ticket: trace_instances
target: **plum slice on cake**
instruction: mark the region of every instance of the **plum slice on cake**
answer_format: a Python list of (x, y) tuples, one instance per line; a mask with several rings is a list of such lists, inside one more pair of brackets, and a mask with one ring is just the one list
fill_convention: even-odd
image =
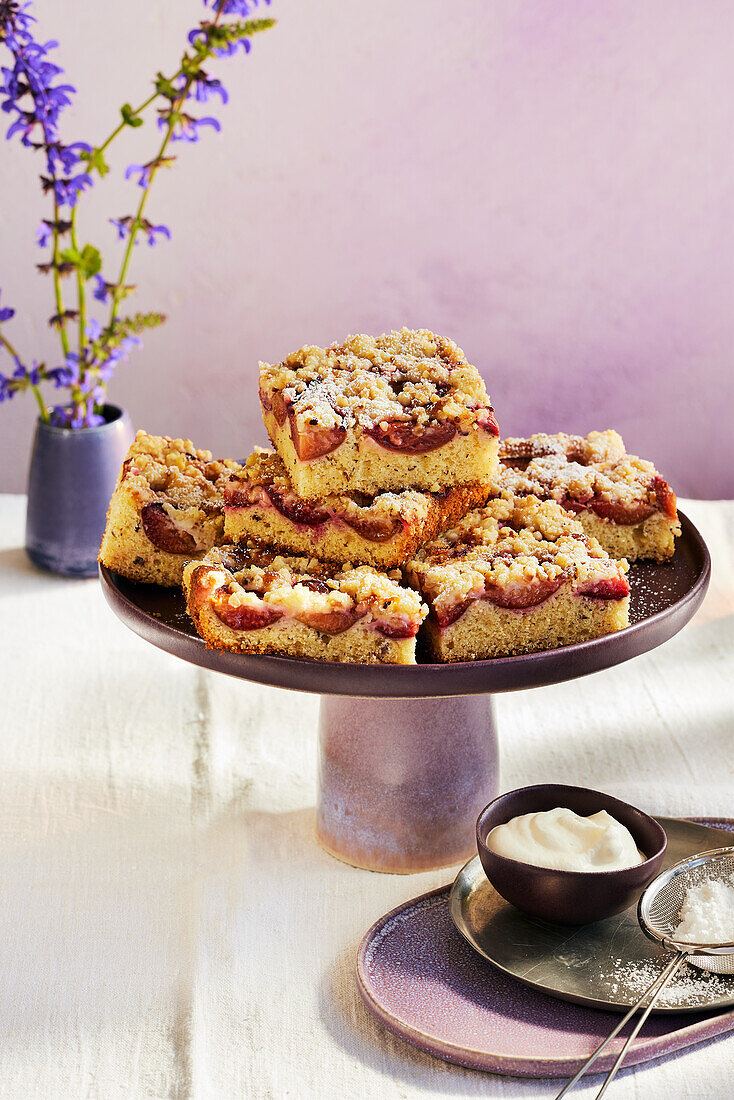
[(223, 490), (226, 479), (239, 465), (231, 460), (214, 460), (209, 451), (196, 449), (190, 440), (155, 436), (139, 430), (123, 464), (109, 507), (98, 561), (124, 576), (134, 580), (169, 586), (180, 585), (184, 563), (199, 556), (223, 540), (224, 524)]
[(627, 453), (621, 436), (615, 431), (592, 432), (586, 437), (558, 433), (554, 435), (538, 434), (525, 438), (508, 438), (500, 444), (501, 470), (497, 485), (515, 494), (531, 494), (542, 499), (552, 499), (577, 516), (587, 534), (594, 536), (611, 555), (632, 560), (643, 559), (666, 560), (674, 554), (675, 539), (681, 532), (674, 492), (652, 463)]
[(454, 486), (437, 495), (408, 489), (401, 492), (384, 492), (372, 497), (357, 492), (328, 496), (318, 500), (307, 500), (297, 494), (279, 456), (271, 452), (260, 450), (251, 454), (242, 467), (231, 474), (224, 488), (226, 542), (254, 541), (294, 554), (314, 556), (327, 561), (370, 564), (380, 569), (389, 569), (401, 565), (423, 544), (454, 523), (469, 510), (484, 502), (489, 494), (487, 483)]
[(455, 343), (426, 330), (405, 329), (375, 338), (359, 334), (327, 348), (305, 346), (276, 365), (260, 363), (260, 398), (265, 426), (298, 494), (307, 500), (356, 491), (374, 496), (383, 491), (401, 491), (407, 487), (435, 493), (454, 485), (489, 481), (496, 472), (499, 431), (483, 380)]
[(415, 663), (415, 638), (427, 611), (419, 594), (392, 578), (365, 565), (356, 567), (331, 565), (305, 557), (284, 555), (258, 547), (226, 544), (209, 552), (202, 561), (189, 563), (184, 570), (183, 583), (189, 612), (198, 632), (212, 648), (247, 653), (272, 654), (350, 663)]
[(595, 539), (586, 535), (578, 522), (552, 501), (541, 501), (534, 497), (516, 498), (507, 492), (466, 516), (456, 527), (422, 549), (406, 567), (405, 576), (427, 602), (430, 613), (423, 630), (432, 656), (439, 661), (468, 661), (550, 649), (607, 634), (628, 626), (629, 586), (625, 574), (628, 564), (611, 559)]

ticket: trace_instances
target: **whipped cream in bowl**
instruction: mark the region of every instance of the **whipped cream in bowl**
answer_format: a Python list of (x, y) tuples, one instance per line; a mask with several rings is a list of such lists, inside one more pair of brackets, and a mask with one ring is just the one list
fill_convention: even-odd
[(546, 784), (517, 789), (497, 798), (482, 811), (477, 822), (477, 843), (482, 866), (492, 886), (504, 899), (531, 916), (555, 923), (578, 925), (609, 917), (636, 903), (641, 891), (660, 870), (668, 842), (662, 826), (646, 813), (610, 795), (585, 788), (556, 784)]
[(567, 807), (560, 807), (519, 815), (506, 823), (494, 827), (487, 836), (486, 843), (490, 850), (506, 857), (546, 868), (579, 872), (619, 870), (642, 863), (647, 858), (639, 850), (629, 829), (603, 809), (585, 818)]

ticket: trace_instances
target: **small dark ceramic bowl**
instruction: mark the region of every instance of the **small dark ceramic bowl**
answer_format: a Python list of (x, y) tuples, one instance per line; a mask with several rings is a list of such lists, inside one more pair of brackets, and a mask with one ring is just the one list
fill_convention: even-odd
[[(491, 884), (504, 899), (528, 914), (553, 923), (576, 925), (590, 923), (619, 913), (635, 902), (644, 888), (660, 870), (667, 846), (667, 837), (661, 825), (642, 811), (609, 795), (585, 788), (555, 784), (544, 784), (521, 788), (499, 796), (482, 811), (477, 822), (477, 842), (481, 863)], [(523, 814), (550, 810), (556, 807), (566, 807), (585, 817), (603, 809), (629, 829), (639, 849), (647, 858), (643, 863), (623, 870), (580, 872), (543, 868), (502, 856), (488, 849), (485, 839), (493, 828)]]

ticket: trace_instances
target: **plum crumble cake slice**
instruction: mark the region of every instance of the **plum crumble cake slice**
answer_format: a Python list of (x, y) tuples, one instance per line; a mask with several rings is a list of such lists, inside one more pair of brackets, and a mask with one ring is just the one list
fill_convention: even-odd
[(286, 556), (258, 547), (226, 544), (209, 552), (202, 561), (192, 561), (185, 567), (183, 581), (188, 610), (197, 630), (210, 647), (238, 652), (272, 654), (351, 663), (415, 663), (415, 638), (427, 610), (418, 594), (387, 575), (363, 565), (358, 567), (330, 565), (308, 557)]
[(374, 496), (383, 491), (401, 491), (409, 487), (433, 493), (457, 484), (489, 481), (496, 472), (499, 431), (483, 380), (454, 342), (427, 331), (404, 329), (375, 338), (360, 334), (328, 348), (305, 346), (276, 365), (260, 363), (260, 397), (266, 429), (299, 495), (309, 500), (356, 491)]
[(106, 526), (99, 553), (99, 561), (124, 576), (134, 580), (169, 586), (180, 585), (184, 563), (200, 556), (223, 539), (224, 519), (222, 493), (227, 476), (240, 466), (231, 460), (213, 460), (210, 451), (195, 449), (191, 441), (151, 435), (139, 430), (124, 462), (108, 509)]
[(516, 494), (531, 494), (544, 499), (552, 499), (576, 514), (587, 534), (594, 536), (612, 556), (630, 560), (643, 559), (666, 560), (674, 554), (676, 536), (681, 533), (674, 492), (650, 462), (627, 453), (621, 436), (615, 431), (591, 432), (586, 438), (562, 433), (555, 435), (538, 434), (525, 439), (505, 439), (500, 446), (501, 470), (498, 485)]
[(424, 628), (431, 654), (439, 661), (475, 660), (549, 649), (611, 633), (628, 625), (629, 587), (625, 574), (628, 563), (612, 560), (595, 539), (586, 535), (578, 522), (552, 501), (541, 501), (534, 497), (516, 498), (506, 493), (465, 517), (458, 526), (421, 550), (405, 569), (406, 577), (428, 604), (430, 614)]
[(407, 489), (400, 493), (386, 492), (370, 497), (357, 493), (329, 496), (317, 501), (306, 501), (296, 493), (279, 456), (271, 452), (255, 451), (246, 461), (243, 467), (231, 474), (224, 488), (226, 541), (238, 543), (253, 540), (288, 553), (314, 555), (325, 561), (369, 564), (381, 569), (395, 568), (408, 560), (422, 544), (431, 540), (441, 531), (451, 526), (469, 510), (486, 501), (490, 487), (485, 483), (456, 486), (435, 495)]

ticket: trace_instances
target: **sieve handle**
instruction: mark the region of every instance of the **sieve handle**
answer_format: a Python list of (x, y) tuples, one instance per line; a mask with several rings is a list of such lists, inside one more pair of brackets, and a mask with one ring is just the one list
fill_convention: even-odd
[(682, 953), (672, 960), (665, 969), (647, 988), (614, 1029), (595, 1050), (556, 1096), (554, 1100), (561, 1100), (572, 1086), (579, 1080), (649, 997), (651, 998), (640, 1020), (624, 1045), (595, 1100), (599, 1100), (616, 1073), (632, 1041), (636, 1036), (660, 993), (688, 957), (688, 953)]
[(617, 1072), (631, 1044), (639, 1032), (660, 994), (688, 958), (690, 952), (681, 952), (668, 969), (663, 980), (658, 986), (625, 1043), (595, 1099), (600, 1100)]

